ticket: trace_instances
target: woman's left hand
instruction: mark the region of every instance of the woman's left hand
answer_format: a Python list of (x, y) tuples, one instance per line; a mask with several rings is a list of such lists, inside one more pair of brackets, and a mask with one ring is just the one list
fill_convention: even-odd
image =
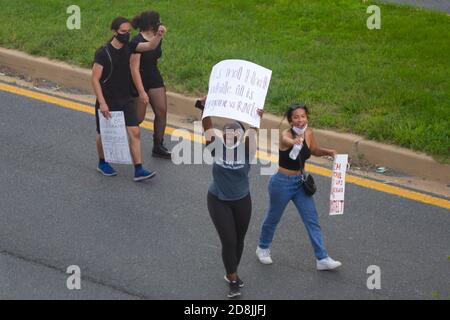
[(337, 154), (336, 150), (332, 149), (331, 151), (330, 149), (330, 156), (334, 158), (335, 158)]
[(262, 118), (264, 113), (264, 110), (262, 109), (257, 109), (257, 113), (260, 118)]

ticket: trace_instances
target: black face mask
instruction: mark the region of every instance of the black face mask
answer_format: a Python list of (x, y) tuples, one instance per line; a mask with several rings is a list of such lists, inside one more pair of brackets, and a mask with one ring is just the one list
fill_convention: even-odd
[(130, 37), (130, 33), (126, 32), (128, 33), (121, 34), (119, 33), (115, 36), (117, 40), (123, 44), (127, 44), (129, 41)]

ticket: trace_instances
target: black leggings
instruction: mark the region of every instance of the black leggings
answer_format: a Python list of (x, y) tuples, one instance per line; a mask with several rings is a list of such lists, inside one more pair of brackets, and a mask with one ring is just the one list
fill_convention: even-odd
[(207, 202), (209, 213), (219, 235), (222, 245), (222, 258), (227, 274), (231, 274), (236, 272), (244, 249), (244, 240), (250, 221), (252, 206), (250, 194), (242, 199), (234, 201), (223, 201), (217, 198), (214, 194), (208, 193)]

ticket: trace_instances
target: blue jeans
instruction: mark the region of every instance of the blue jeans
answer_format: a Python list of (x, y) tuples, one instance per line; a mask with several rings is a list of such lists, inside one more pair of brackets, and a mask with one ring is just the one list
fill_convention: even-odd
[(319, 260), (329, 256), (324, 246), (323, 238), (313, 197), (306, 195), (304, 191), (303, 184), (300, 180), (302, 175), (291, 176), (278, 172), (270, 178), (268, 190), (270, 198), (269, 206), (263, 223), (259, 243), (259, 247), (265, 249), (269, 248), (272, 242), (275, 230), (288, 203), (292, 200), (298, 211), (304, 223), (314, 250), (315, 257)]

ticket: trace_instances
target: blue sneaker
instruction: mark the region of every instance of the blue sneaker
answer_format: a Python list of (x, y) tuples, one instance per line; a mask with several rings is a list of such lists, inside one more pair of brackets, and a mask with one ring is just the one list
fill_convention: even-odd
[(106, 162), (102, 162), (104, 163), (99, 163), (97, 169), (102, 175), (107, 176), (116, 176), (117, 174), (117, 172)]
[(148, 171), (145, 169), (141, 167), (140, 169), (135, 170), (135, 174), (134, 181), (136, 182), (141, 181), (152, 178), (156, 175), (156, 172)]

